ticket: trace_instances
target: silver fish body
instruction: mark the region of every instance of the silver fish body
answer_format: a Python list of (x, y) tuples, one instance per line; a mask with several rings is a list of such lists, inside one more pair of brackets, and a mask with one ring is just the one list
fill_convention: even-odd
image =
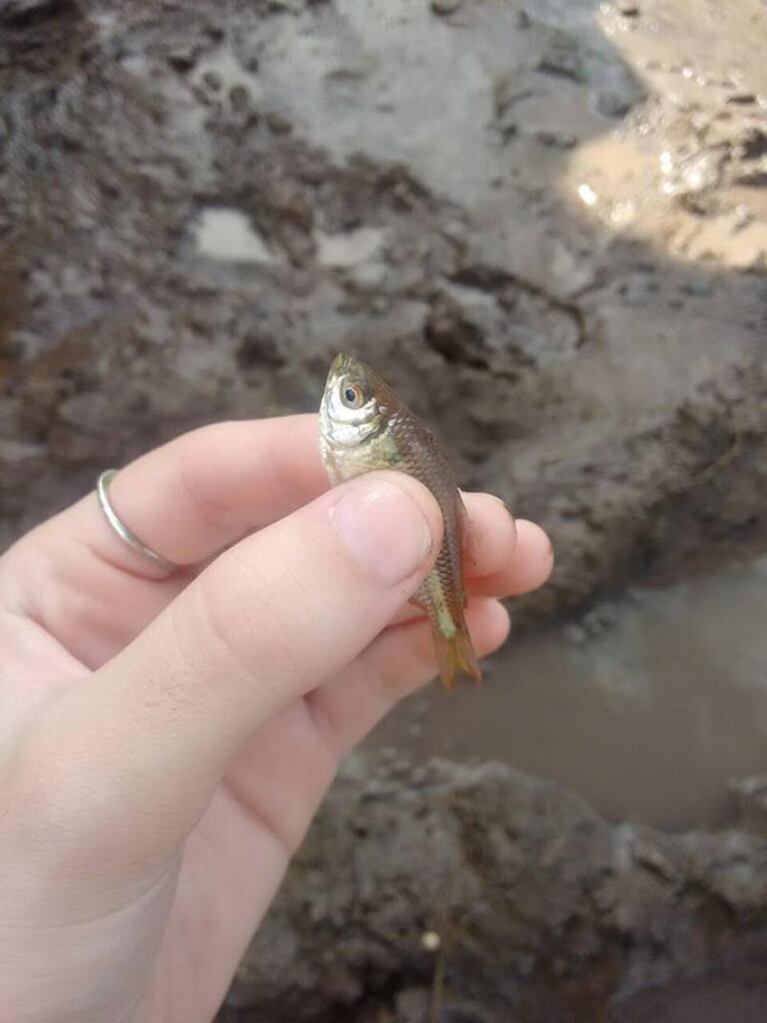
[(441, 678), (446, 686), (452, 686), (456, 673), (462, 672), (479, 681), (481, 674), (464, 619), (465, 593), (463, 579), (462, 556), (465, 510), (449, 464), (432, 433), (373, 370), (349, 355), (341, 354), (334, 360), (329, 373), (320, 410), (320, 450), (330, 481), (334, 484), (372, 470), (391, 469), (404, 472), (416, 478), (432, 492), (442, 512), (444, 523), (443, 541), (433, 568), (412, 600), (427, 612), (431, 623)]

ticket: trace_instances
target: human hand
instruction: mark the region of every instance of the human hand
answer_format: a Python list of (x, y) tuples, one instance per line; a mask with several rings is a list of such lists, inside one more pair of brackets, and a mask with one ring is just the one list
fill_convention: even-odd
[[(441, 540), (441, 519), (434, 499), (419, 483), (398, 473), (374, 473), (329, 491), (317, 450), (315, 416), (219, 424), (186, 435), (123, 468), (110, 488), (114, 507), (145, 544), (184, 567), (168, 575), (133, 550), (109, 528), (93, 494), (23, 537), (0, 561), (0, 1017), (14, 1023), (207, 1023), (215, 1014), (252, 932), (266, 911), (341, 758), (398, 700), (434, 675), (436, 667), (428, 623), (407, 602), (428, 570)], [(521, 593), (542, 584), (552, 567), (551, 545), (537, 525), (513, 519), (495, 497), (469, 493), (466, 561), (469, 628), (480, 656), (500, 646), (509, 628), (506, 612), (494, 598)]]

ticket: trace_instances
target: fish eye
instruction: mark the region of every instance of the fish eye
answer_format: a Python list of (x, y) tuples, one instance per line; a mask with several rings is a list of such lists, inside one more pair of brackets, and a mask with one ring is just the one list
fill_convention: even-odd
[(359, 409), (365, 404), (365, 397), (363, 391), (358, 385), (350, 384), (345, 384), (341, 390), (341, 397), (344, 405), (349, 408), (354, 409)]

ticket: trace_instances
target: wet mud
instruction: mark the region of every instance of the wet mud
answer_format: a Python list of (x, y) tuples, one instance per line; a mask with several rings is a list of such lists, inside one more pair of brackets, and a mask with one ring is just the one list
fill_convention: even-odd
[(405, 786), (397, 773), (352, 759), (320, 814), (269, 919), (254, 940), (236, 979), (225, 1020), (423, 1023), (464, 1020), (474, 1023), (571, 1023), (658, 1023), (680, 1019), (685, 1006), (702, 1008), (691, 1020), (746, 1019), (766, 989), (762, 956), (767, 943), (762, 907), (767, 862), (763, 834), (741, 828), (666, 836), (637, 824), (609, 825), (584, 801), (547, 782), (499, 764), (465, 765), (435, 761), (412, 770)]

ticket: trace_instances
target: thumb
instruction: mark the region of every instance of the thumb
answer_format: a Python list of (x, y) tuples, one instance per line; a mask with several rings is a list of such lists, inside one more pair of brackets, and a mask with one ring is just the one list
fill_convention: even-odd
[(212, 563), (140, 636), (84, 684), (68, 691), (50, 708), (44, 725), (60, 771), (64, 763), (85, 781), (89, 817), (111, 834), (111, 842), (135, 840), (136, 821), (163, 822), (162, 830), (172, 842), (185, 834), (205, 807), (227, 764), (249, 737), (281, 709), (346, 666), (374, 639), (418, 586), (432, 564), (443, 530), (438, 506), (429, 491), (403, 473), (368, 474), (328, 492), (310, 504), (234, 546)]

